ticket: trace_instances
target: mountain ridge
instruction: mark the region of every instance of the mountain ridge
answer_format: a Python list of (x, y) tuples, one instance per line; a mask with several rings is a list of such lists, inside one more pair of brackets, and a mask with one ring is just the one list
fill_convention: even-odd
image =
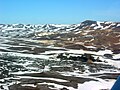
[(33, 40), (37, 40), (42, 43), (49, 45), (60, 46), (67, 48), (70, 48), (75, 49), (76, 46), (78, 48), (76, 49), (81, 49), (82, 46), (88, 47), (92, 46), (97, 48), (96, 51), (99, 47), (99, 49), (109, 49), (116, 52), (113, 53), (119, 53), (120, 51), (120, 22), (106, 22), (108, 21), (103, 22), (87, 20), (80, 23), (81, 24), (63, 25), (52, 24), (38, 25), (33, 25), (27, 24), (29, 25), (19, 24), (14, 24), (8, 25), (0, 24), (0, 35), (1, 37), (18, 38), (28, 38)]
[(39, 27), (49, 29), (55, 29), (59, 27), (59, 28), (62, 27), (60, 28), (67, 27), (65, 28), (70, 27), (68, 28), (72, 27), (75, 27), (76, 30), (76, 28), (83, 29), (87, 26), (92, 29), (111, 29), (112, 28), (113, 29), (117, 27), (119, 27), (120, 29), (120, 22), (113, 22), (105, 21), (103, 22), (90, 20), (86, 20), (78, 24), (0, 24), (0, 29), (11, 28), (20, 28), (33, 29), (37, 29), (35, 28), (39, 29)]
[(0, 36), (5, 36), (16, 37), (20, 37), (18, 38), (22, 37), (31, 36), (32, 33), (32, 37), (34, 35), (37, 35), (38, 37), (37, 33), (42, 32), (48, 32), (46, 33), (52, 32), (67, 33), (71, 32), (78, 33), (82, 31), (83, 30), (105, 30), (109, 29), (113, 30), (120, 31), (120, 22), (106, 22), (108, 21), (102, 22), (90, 20), (86, 20), (84, 21), (79, 24), (63, 25), (65, 24), (48, 24), (40, 25), (39, 23), (39, 25), (23, 24), (0, 24), (0, 30), (1, 34)]

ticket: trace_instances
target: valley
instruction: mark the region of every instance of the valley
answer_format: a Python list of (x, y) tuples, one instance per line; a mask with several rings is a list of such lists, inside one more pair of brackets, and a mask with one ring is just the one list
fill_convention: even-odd
[(83, 90), (88, 90), (88, 88), (94, 88), (94, 90), (110, 90), (115, 81), (120, 74), (120, 22), (100, 22), (96, 21), (86, 20), (86, 21), (79, 23), (81, 24), (63, 25), (50, 24), (42, 25), (33, 25), (27, 24), (29, 25), (19, 24), (10, 24), (6, 25), (4, 24), (0, 24), (0, 90), (80, 90), (85, 89)]

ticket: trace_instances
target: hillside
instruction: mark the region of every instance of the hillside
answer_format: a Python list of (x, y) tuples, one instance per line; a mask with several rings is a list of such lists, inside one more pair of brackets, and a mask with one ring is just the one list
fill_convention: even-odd
[(110, 90), (115, 81), (120, 74), (120, 22), (106, 22), (108, 21), (103, 22), (87, 20), (78, 24), (67, 25), (47, 24), (43, 25), (19, 24), (0, 24), (0, 90), (84, 90), (89, 90), (88, 86), (94, 90)]
[[(109, 49), (113, 51), (115, 53), (119, 53), (120, 47), (120, 22), (106, 22), (108, 21), (103, 22), (87, 20), (86, 21), (79, 23), (81, 24), (63, 25), (52, 24), (40, 25), (34, 25), (26, 24), (28, 25), (20, 24), (10, 24), (4, 25), (6, 24), (0, 24), (0, 36), (4, 37), (19, 38), (30, 38), (36, 40), (40, 40), (41, 42), (42, 43), (47, 45), (52, 44), (55, 46), (59, 46), (74, 49), (81, 49), (81, 46), (86, 47), (83, 49), (90, 47), (96, 47), (96, 49), (94, 48), (95, 50), (104, 49)], [(75, 44), (77, 48), (74, 48)]]

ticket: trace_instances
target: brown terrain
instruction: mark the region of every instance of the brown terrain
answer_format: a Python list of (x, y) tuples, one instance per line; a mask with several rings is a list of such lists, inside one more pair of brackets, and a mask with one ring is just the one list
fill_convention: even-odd
[[(89, 81), (98, 81), (98, 80), (94, 78), (97, 78), (105, 80), (111, 79), (109, 80), (116, 79), (120, 74), (120, 73), (115, 73), (115, 72), (120, 70), (118, 67), (111, 65), (107, 62), (106, 58), (112, 60), (120, 60), (120, 58), (116, 59), (112, 59), (114, 55), (120, 54), (120, 22), (103, 22), (99, 23), (95, 21), (87, 20), (79, 24), (76, 24), (70, 25), (67, 27), (57, 27), (47, 24), (43, 26), (39, 26), (39, 27), (32, 26), (29, 28), (27, 28), (28, 25), (25, 26), (22, 24), (18, 24), (17, 28), (19, 27), (23, 28), (24, 27), (27, 29), (19, 29), (17, 31), (13, 30), (10, 31), (5, 29), (1, 27), (0, 30), (1, 30), (0, 47), (0, 52), (4, 52), (0, 55), (0, 79), (4, 79), (0, 81), (0, 89), (5, 90), (4, 87), (3, 83), (8, 83), (14, 82), (14, 84), (10, 85), (8, 84), (9, 88), (9, 90), (70, 90), (66, 88), (67, 87), (71, 87), (75, 89), (79, 88), (78, 87), (78, 83), (82, 84)], [(92, 51), (96, 52), (95, 53), (101, 50), (103, 51), (106, 50), (110, 50), (114, 53), (110, 54), (107, 53), (102, 56), (97, 55), (93, 54), (83, 53), (85, 54), (76, 54), (75, 52), (69, 53), (70, 52), (64, 53), (51, 53), (45, 54), (46, 51), (68, 51), (72, 49), (77, 50)], [(67, 86), (61, 88), (57, 88), (53, 85), (49, 85), (49, 83), (53, 83), (58, 85)], [(29, 73), (17, 74), (13, 74), (18, 72), (20, 71), (23, 72), (28, 71)], [(49, 70), (44, 72), (45, 66), (49, 66)], [(40, 58), (36, 57), (30, 57), (30, 55), (36, 55), (41, 56)], [(61, 73), (65, 73), (68, 72), (73, 74), (68, 75), (68, 76)], [(76, 75), (83, 75), (83, 76), (84, 77), (74, 75), (75, 71), (77, 71)], [(106, 71), (106, 73), (98, 73), (96, 72), (101, 72), (99, 71)], [(21, 56), (17, 56), (16, 52), (17, 53), (20, 54), (24, 54)], [(15, 26), (9, 25), (6, 26), (9, 28), (9, 26), (15, 28)], [(90, 73), (92, 73), (93, 74), (88, 74), (87, 77), (83, 74)], [(59, 81), (58, 79), (65, 80), (67, 81), (63, 82), (65, 81)], [(33, 30), (31, 31), (33, 32), (28, 34), (29, 30)], [(51, 58), (46, 59), (44, 55)], [(9, 53), (15, 53), (15, 55), (10, 54), (10, 56)], [(101, 60), (99, 57), (103, 58), (105, 60)], [(31, 73), (32, 72), (30, 71), (34, 71), (37, 73)], [(39, 31), (42, 27), (43, 31)], [(5, 26), (4, 24), (0, 24), (4, 27)], [(24, 55), (28, 55), (29, 57), (24, 56)], [(24, 30), (24, 32), (20, 31)], [(57, 28), (57, 31), (53, 31), (56, 30)], [(8, 79), (5, 78), (10, 78)], [(34, 32), (33, 31), (34, 28)]]

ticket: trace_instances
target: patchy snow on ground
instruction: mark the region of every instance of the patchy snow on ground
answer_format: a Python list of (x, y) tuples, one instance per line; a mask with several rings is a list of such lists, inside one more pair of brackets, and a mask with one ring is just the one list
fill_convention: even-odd
[(113, 57), (113, 59), (120, 59), (120, 54), (115, 54)]
[(37, 79), (50, 80), (60, 82), (67, 82), (69, 81), (61, 79), (55, 78), (48, 78), (40, 77), (36, 77), (24, 76), (18, 76), (18, 78), (22, 78), (33, 79)]
[(18, 56), (25, 57), (38, 58), (45, 59), (49, 59), (49, 57), (45, 55), (38, 55), (30, 54), (26, 54), (14, 52), (0, 52), (1, 56), (2, 54), (6, 54), (6, 53), (12, 56)]
[(86, 82), (82, 84), (79, 84), (78, 86), (78, 90), (102, 90), (100, 89), (105, 90), (106, 89), (110, 90), (115, 82), (115, 80), (111, 80), (113, 81), (100, 82), (96, 81), (92, 81)]

